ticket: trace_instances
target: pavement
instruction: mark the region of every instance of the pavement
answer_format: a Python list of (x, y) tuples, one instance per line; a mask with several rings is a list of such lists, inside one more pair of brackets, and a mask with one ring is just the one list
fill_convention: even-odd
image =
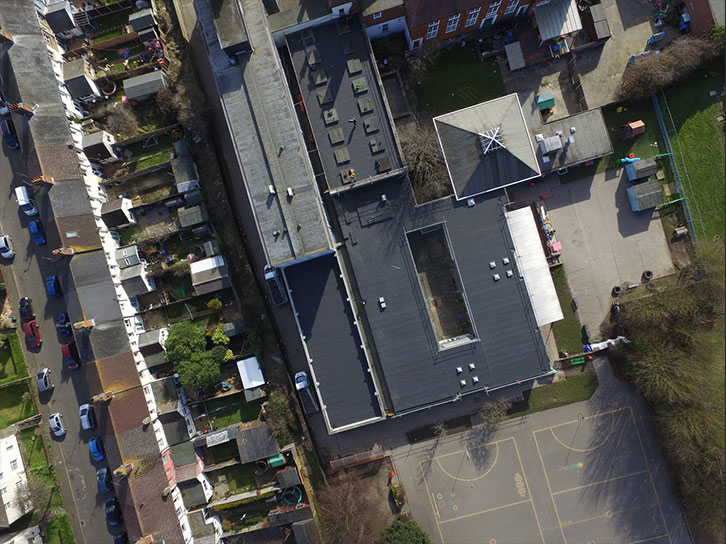
[[(81, 431), (78, 413), (80, 405), (88, 401), (90, 397), (81, 369), (71, 370), (63, 368), (60, 343), (69, 342), (69, 337), (57, 337), (53, 319), (55, 314), (66, 311), (63, 298), (46, 297), (43, 278), (54, 273), (64, 274), (65, 265), (53, 262), (48, 245), (37, 246), (31, 240), (27, 226), (29, 221), (39, 217), (46, 227), (50, 222), (50, 207), (46, 199), (39, 193), (34, 196), (39, 208), (39, 216), (29, 218), (20, 211), (15, 201), (14, 188), (29, 179), (23, 174), (25, 166), (19, 151), (10, 151), (3, 145), (0, 149), (0, 194), (4, 195), (5, 205), (0, 206), (0, 232), (11, 236), (16, 254), (12, 260), (3, 260), (7, 293), (17, 313), (17, 302), (23, 295), (31, 299), (43, 343), (40, 349), (31, 351), (26, 350), (22, 329), (18, 329), (29, 372), (33, 379), (38, 368), (49, 367), (55, 388), (52, 392), (40, 394), (41, 428), (49, 437), (48, 417), (51, 412), (61, 412), (67, 429), (66, 436), (59, 438), (51, 436), (51, 454), (60, 485), (64, 504), (79, 544), (93, 544), (111, 540), (106, 524), (103, 501), (111, 495), (98, 493), (96, 482), (96, 465), (104, 467), (106, 462), (94, 463), (90, 458), (87, 444), (94, 431)], [(38, 399), (36, 381), (32, 379), (30, 385), (34, 395)]]
[[(588, 326), (592, 339), (609, 338), (609, 324), (605, 335), (600, 332), (601, 324), (608, 323), (613, 287), (639, 283), (644, 271), (651, 270), (655, 279), (665, 277), (675, 272), (663, 226), (657, 211), (632, 212), (626, 192), (629, 185), (623, 169), (616, 169), (561, 185), (558, 175), (550, 175), (531, 187), (524, 183), (509, 190), (510, 200), (528, 204), (537, 200), (545, 205), (558, 241), (563, 242), (562, 257), (570, 289), (579, 302), (578, 312), (581, 323)], [(642, 283), (637, 289), (645, 289)]]
[(396, 448), (391, 454), (394, 468), (403, 486), (410, 511), (435, 543), (530, 543), (555, 544), (593, 543), (630, 543), (685, 544), (693, 542), (651, 422), (648, 407), (640, 395), (628, 384), (613, 376), (607, 357), (599, 353), (593, 361), (600, 385), (590, 400), (505, 421), (494, 432), (481, 428), (423, 443)]

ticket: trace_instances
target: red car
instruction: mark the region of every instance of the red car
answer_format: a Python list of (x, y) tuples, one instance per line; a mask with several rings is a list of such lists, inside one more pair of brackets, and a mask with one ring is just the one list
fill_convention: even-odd
[(63, 358), (63, 362), (68, 368), (73, 369), (78, 368), (80, 362), (80, 358), (77, 347), (75, 342), (70, 342), (61, 346), (62, 354)]
[(33, 319), (22, 325), (25, 335), (27, 344), (31, 348), (37, 348), (41, 346), (42, 341), (36, 321)]

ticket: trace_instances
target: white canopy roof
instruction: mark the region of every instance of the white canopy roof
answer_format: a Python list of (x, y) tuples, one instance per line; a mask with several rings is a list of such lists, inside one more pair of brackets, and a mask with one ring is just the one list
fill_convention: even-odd
[(527, 207), (505, 213), (507, 221), (513, 239), (518, 270), (523, 277), (532, 305), (537, 325), (540, 326), (563, 319), (563, 315), (541, 241), (539, 236), (538, 227), (531, 209)]
[(243, 385), (243, 389), (252, 389), (264, 385), (265, 381), (258, 361), (255, 356), (247, 359), (237, 361), (237, 366)]
[(535, 17), (542, 42), (554, 38), (572, 33), (582, 29), (582, 25), (575, 0), (551, 0), (546, 3), (541, 3), (535, 7)]

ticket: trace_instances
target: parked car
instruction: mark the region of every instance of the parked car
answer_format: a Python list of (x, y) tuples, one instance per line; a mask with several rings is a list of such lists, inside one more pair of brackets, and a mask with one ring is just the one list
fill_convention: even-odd
[(62, 336), (70, 336), (72, 333), (72, 325), (69, 318), (68, 314), (64, 312), (55, 315), (54, 320), (56, 329), (58, 333)]
[(64, 425), (62, 415), (58, 412), (57, 412), (50, 415), (49, 420), (49, 424), (50, 428), (54, 435), (59, 437), (65, 435), (66, 431), (66, 427)]
[(116, 535), (114, 538), (114, 544), (128, 544), (129, 541), (126, 533), (121, 533), (123, 534)]
[(2, 93), (0, 93), (0, 116), (5, 116), (10, 114), (10, 109)]
[(307, 374), (304, 370), (296, 373), (294, 377), (295, 385), (297, 390), (301, 390), (309, 387), (309, 382)]
[(44, 392), (53, 389), (54, 385), (52, 384), (50, 374), (51, 370), (47, 368), (43, 368), (37, 372), (37, 384), (39, 392)]
[(105, 457), (105, 453), (102, 441), (100, 437), (93, 437), (89, 442), (89, 450), (92, 457), (94, 461), (102, 461)]
[(29, 229), (31, 236), (33, 240), (36, 245), (42, 245), (46, 244), (46, 240), (45, 236), (44, 229), (40, 220), (36, 219), (29, 222)]
[(19, 302), (19, 313), (22, 321), (36, 318), (34, 312), (33, 314), (31, 300), (27, 297), (22, 297)]
[(17, 134), (12, 120), (8, 119), (2, 119), (0, 122), (0, 133), (6, 146), (12, 150), (17, 150), (19, 147), (19, 143), (17, 138)]
[(90, 404), (87, 403), (80, 406), (79, 413), (81, 424), (82, 430), (88, 430), (96, 427), (96, 423), (95, 414), (93, 408)]
[(25, 334), (27, 345), (31, 348), (38, 348), (42, 343), (42, 341), (36, 321), (33, 319), (23, 324), (23, 330)]
[(105, 506), (106, 520), (109, 525), (115, 526), (120, 524), (123, 518), (119, 505), (118, 501), (116, 497), (111, 497), (105, 501)]
[(67, 367), (71, 369), (77, 369), (80, 363), (80, 357), (75, 342), (69, 342), (61, 345), (62, 356), (63, 358), (63, 362)]
[(0, 256), (8, 259), (13, 258), (15, 254), (11, 237), (8, 235), (0, 235)]
[(62, 292), (60, 286), (60, 284), (56, 275), (51, 275), (46, 278), (45, 283), (46, 291), (49, 296), (58, 297), (62, 296)]
[(111, 471), (106, 467), (97, 469), (97, 478), (98, 490), (102, 492), (111, 491), (113, 486), (112, 481)]

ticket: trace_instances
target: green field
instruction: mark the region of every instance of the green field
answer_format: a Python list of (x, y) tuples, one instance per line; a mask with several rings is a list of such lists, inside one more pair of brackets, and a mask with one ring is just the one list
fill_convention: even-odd
[(479, 61), (472, 48), (467, 47), (443, 51), (430, 68), (427, 80), (418, 85), (417, 82), (411, 82), (419, 103), (419, 108), (437, 115), (453, 111), (506, 95), (506, 90), (495, 58)]
[[(692, 214), (697, 225), (697, 234), (712, 240), (717, 234), (723, 241), (726, 225), (726, 199), (724, 189), (726, 175), (724, 150), (725, 144), (723, 121), (718, 121), (717, 117), (724, 114), (721, 92), (724, 85), (724, 57), (720, 56), (683, 82), (665, 90), (665, 101), (662, 94), (658, 95), (667, 129), (671, 128), (671, 117), (678, 137), (671, 136), (671, 141)], [(700, 217), (703, 227), (701, 232), (696, 216)], [(716, 91), (716, 96), (710, 96), (710, 91)]]
[(19, 433), (26, 450), (27, 460), (28, 466), (25, 468), (30, 468), (31, 470), (44, 468), (48, 466), (48, 459), (43, 441), (42, 436), (35, 434), (37, 427), (24, 429)]
[[(250, 403), (245, 402), (243, 393), (236, 394), (211, 400), (205, 402), (206, 407), (209, 417), (213, 422), (214, 429), (220, 429), (236, 423), (253, 421), (259, 418), (261, 401), (257, 401)], [(214, 411), (219, 408), (223, 408), (220, 411)]]
[(46, 544), (75, 544), (75, 540), (67, 513), (63, 513), (53, 521), (45, 524)]
[(224, 476), (229, 487), (229, 491), (233, 494), (246, 491), (255, 488), (257, 484), (254, 475), (254, 470), (252, 464), (237, 464), (213, 471), (210, 475), (210, 479), (215, 479), (220, 476)]
[(0, 347), (0, 384), (13, 381), (28, 376), (27, 369), (19, 340), (17, 334), (9, 334), (3, 338), (8, 342)]
[(558, 350), (562, 352), (577, 353), (581, 352), (584, 341), (581, 324), (578, 316), (572, 305), (572, 295), (568, 285), (564, 265), (551, 270), (552, 279), (556, 289), (559, 302), (565, 319), (557, 321), (552, 324), (553, 331)]
[(594, 393), (598, 385), (598, 379), (593, 369), (585, 369), (582, 374), (571, 375), (554, 383), (532, 389), (527, 402), (528, 406), (521, 410), (514, 405), (512, 415), (525, 415), (589, 399)]
[(19, 384), (2, 389), (0, 396), (0, 428), (4, 428), (35, 415), (34, 408), (29, 390), (27, 384)]

